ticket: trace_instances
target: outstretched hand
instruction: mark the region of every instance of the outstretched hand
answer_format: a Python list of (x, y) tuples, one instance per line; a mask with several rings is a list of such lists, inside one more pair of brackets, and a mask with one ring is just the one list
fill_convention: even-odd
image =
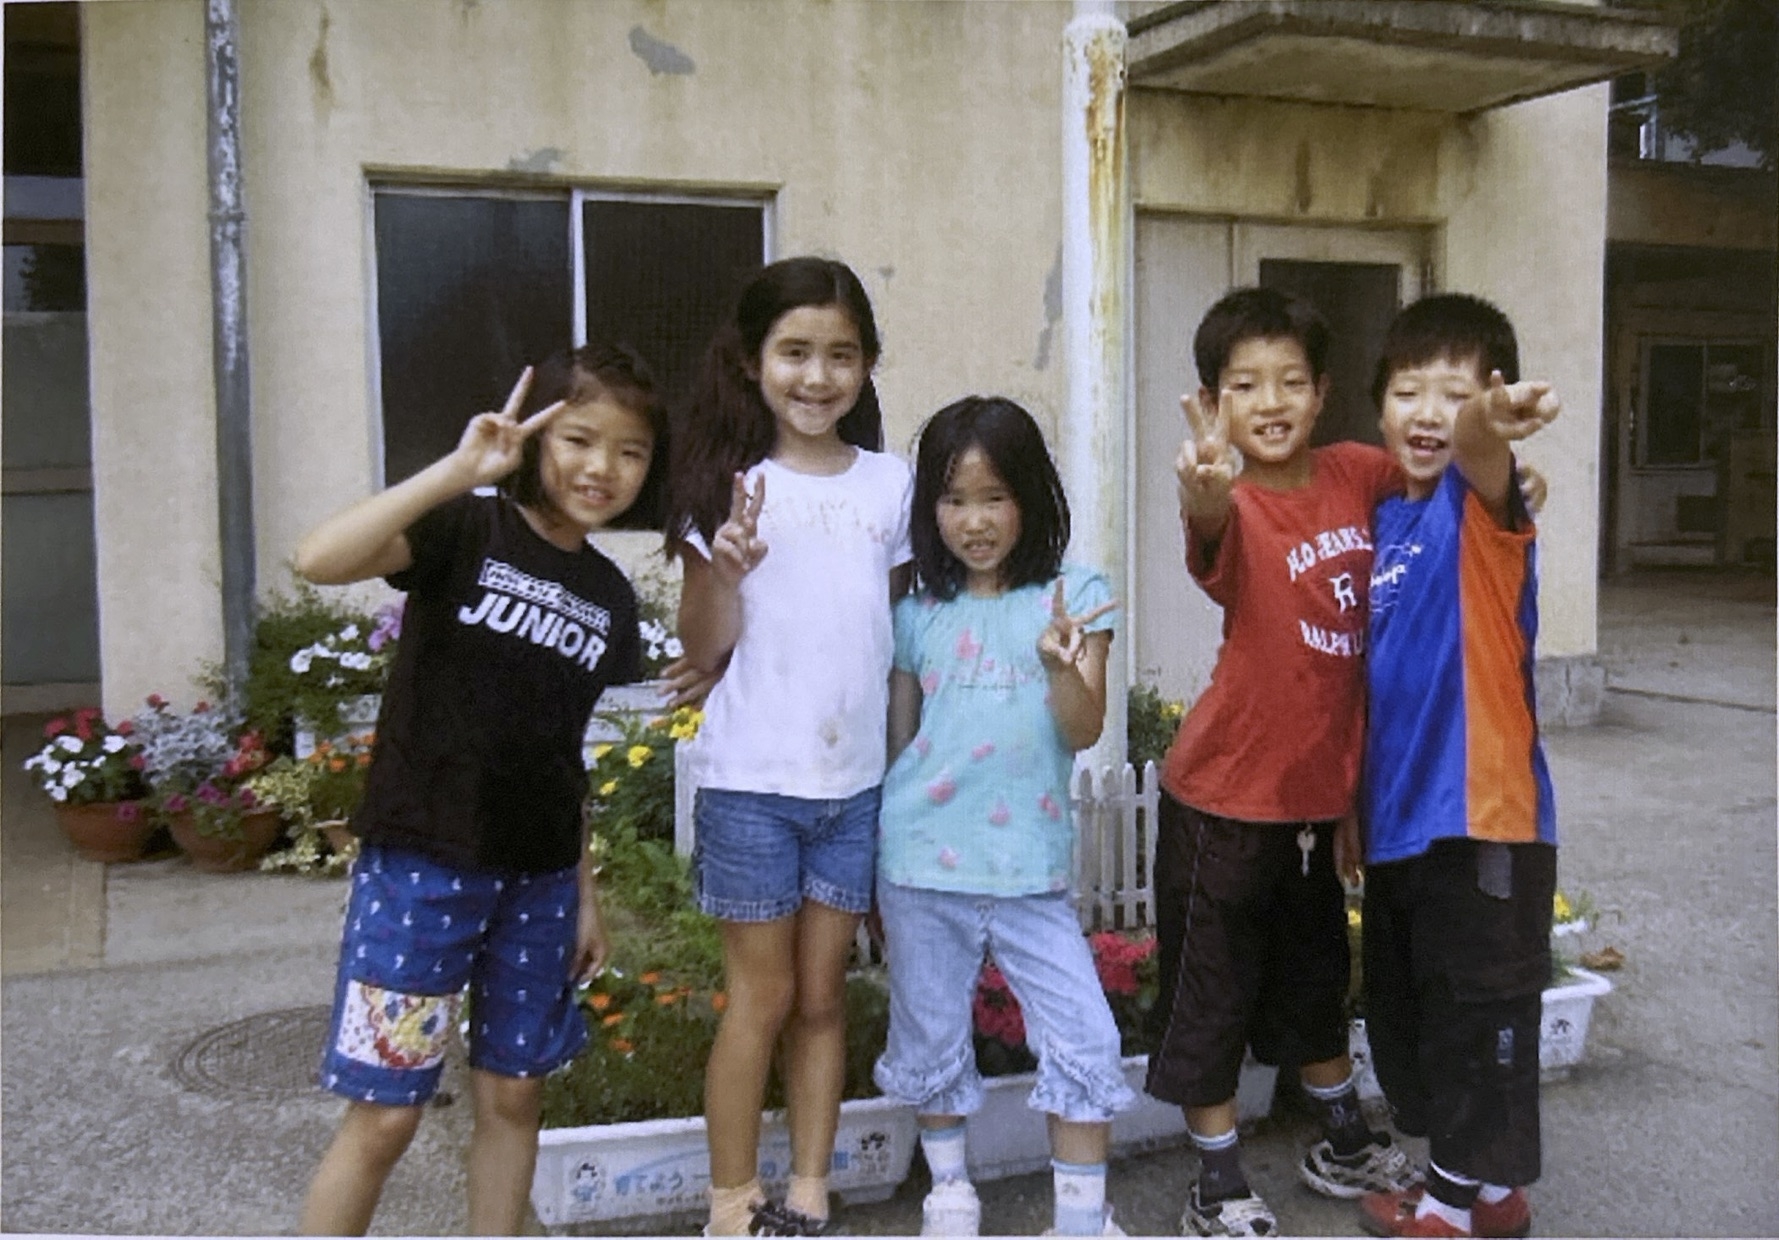
[(1550, 383), (1542, 381), (1523, 381), (1507, 385), (1500, 371), (1491, 371), (1487, 386), (1470, 398), (1478, 405), (1479, 422), (1492, 434), (1503, 441), (1515, 441), (1527, 438), (1554, 420), (1561, 411), (1561, 403)]
[(521, 422), (517, 416), (533, 379), (533, 368), (527, 367), (521, 374), (500, 411), (479, 413), (469, 421), (454, 453), (470, 478), (472, 487), (488, 485), (508, 475), (519, 465), (525, 441), (542, 428), (567, 404), (559, 400)]
[(1188, 434), (1182, 442), (1175, 464), (1182, 510), (1190, 517), (1214, 515), (1220, 517), (1227, 509), (1234, 473), (1234, 460), (1228, 443), (1229, 424), (1227, 410), (1220, 402), (1212, 401), (1208, 407), (1202, 393), (1183, 395), (1179, 401), (1187, 423)]
[(765, 499), (765, 479), (763, 474), (758, 477), (754, 492), (748, 491), (744, 474), (737, 472), (733, 478), (731, 511), (727, 520), (716, 530), (711, 545), (711, 566), (724, 583), (733, 587), (759, 564), (768, 551), (767, 545), (758, 538), (758, 523)]
[(1116, 601), (1109, 601), (1082, 615), (1070, 615), (1066, 607), (1063, 579), (1056, 580), (1052, 598), (1050, 622), (1039, 636), (1037, 647), (1040, 660), (1047, 670), (1059, 671), (1075, 667), (1085, 648), (1086, 626), (1117, 607)]

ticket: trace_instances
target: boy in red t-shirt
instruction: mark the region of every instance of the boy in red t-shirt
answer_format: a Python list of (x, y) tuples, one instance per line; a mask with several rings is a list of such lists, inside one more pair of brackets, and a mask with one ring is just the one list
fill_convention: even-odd
[(1317, 1192), (1344, 1198), (1405, 1189), (1417, 1180), (1409, 1159), (1361, 1116), (1348, 1058), (1345, 1001), (1350, 965), (1340, 870), (1352, 869), (1359, 855), (1352, 815), (1361, 755), (1367, 591), (1372, 564), (1371, 515), (1378, 502), (1402, 488), (1400, 470), (1384, 450), (1349, 442), (1311, 449), (1309, 436), (1326, 397), (1328, 327), (1312, 305), (1274, 290), (1248, 287), (1228, 294), (1209, 310), (1193, 341), (1201, 389), (1181, 401), (1191, 429), (1176, 463), (1189, 572), (1224, 610), (1223, 641), (1208, 689), (1194, 702), (1164, 763), (1155, 876), (1162, 990), (1154, 1012), (1166, 1022), (1149, 1066), (1147, 1092), (1182, 1107), (1201, 1164), (1181, 1221), (1187, 1234), (1244, 1236), (1275, 1234), (1277, 1221), (1241, 1172), (1234, 1097), (1245, 1047), (1264, 1062), (1301, 1066), (1302, 1083), (1325, 1129), (1300, 1166), (1302, 1179)]

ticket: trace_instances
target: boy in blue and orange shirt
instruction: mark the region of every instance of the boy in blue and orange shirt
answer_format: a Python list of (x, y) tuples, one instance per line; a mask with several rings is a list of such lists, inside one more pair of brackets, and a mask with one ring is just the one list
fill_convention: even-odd
[(1547, 383), (1519, 383), (1517, 346), (1510, 322), (1494, 305), (1466, 295), (1437, 295), (1401, 311), (1387, 333), (1375, 383), (1385, 441), (1406, 476), (1406, 495), (1382, 502), (1375, 519), (1368, 648), (1368, 716), (1361, 803), (1366, 865), (1363, 944), (1366, 1016), (1377, 1074), (1402, 1130), (1430, 1138), (1424, 1187), (1370, 1194), (1360, 1202), (1367, 1229), (1385, 1236), (1520, 1236), (1531, 1226), (1524, 1188), (1540, 1171), (1538, 1054), (1542, 990), (1548, 981), (1556, 857), (1552, 790), (1535, 723), (1532, 675), (1536, 613), (1535, 529), (1519, 488), (1510, 443), (1547, 425), (1560, 408)]

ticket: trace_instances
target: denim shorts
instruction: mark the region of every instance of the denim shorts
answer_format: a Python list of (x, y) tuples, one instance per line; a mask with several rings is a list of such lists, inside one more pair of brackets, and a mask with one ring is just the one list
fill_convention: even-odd
[(886, 1095), (911, 1103), (924, 1115), (969, 1115), (981, 1106), (983, 1091), (972, 1042), (972, 1014), (976, 983), (986, 952), (1001, 970), (1024, 1015), (1027, 1045), (1040, 1062), (1027, 1106), (1071, 1122), (1106, 1122), (1138, 1101), (1121, 1072), (1119, 1033), (1096, 972), (1092, 956), (1067, 893), (1001, 897), (905, 887), (885, 882), (878, 885), (878, 902), (884, 926), (892, 1006), (886, 1048), (875, 1064), (874, 1079)]
[(765, 922), (792, 915), (807, 898), (846, 913), (863, 914), (870, 910), (881, 787), (873, 787), (842, 800), (816, 800), (764, 793), (702, 788), (696, 792), (694, 870), (697, 903), (703, 912), (724, 921)]
[(470, 994), (469, 1061), (472, 1067), (511, 1077), (543, 1076), (571, 1060), (588, 1041), (569, 973), (578, 930), (579, 885), (576, 868), (541, 874), (464, 871), (415, 853), (366, 844), (354, 864), (328, 1043), (323, 1052), (320, 1080), (326, 1089), (354, 1100), (392, 1106), (419, 1105), (435, 1092), (466, 986)]

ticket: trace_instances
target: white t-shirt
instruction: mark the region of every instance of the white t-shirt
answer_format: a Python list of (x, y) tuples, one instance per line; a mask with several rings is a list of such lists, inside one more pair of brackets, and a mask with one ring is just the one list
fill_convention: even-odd
[[(912, 474), (906, 462), (889, 454), (860, 450), (847, 471), (830, 477), (798, 473), (768, 459), (746, 473), (750, 492), (763, 475), (766, 493), (757, 531), (769, 551), (740, 584), (742, 627), (729, 666), (706, 703), (706, 718), (696, 743), (699, 782), (706, 787), (820, 799), (842, 799), (881, 783), (885, 771), (888, 679), (894, 647), (887, 575), (913, 557), (908, 537)], [(708, 560), (708, 545), (694, 529), (686, 543)]]

